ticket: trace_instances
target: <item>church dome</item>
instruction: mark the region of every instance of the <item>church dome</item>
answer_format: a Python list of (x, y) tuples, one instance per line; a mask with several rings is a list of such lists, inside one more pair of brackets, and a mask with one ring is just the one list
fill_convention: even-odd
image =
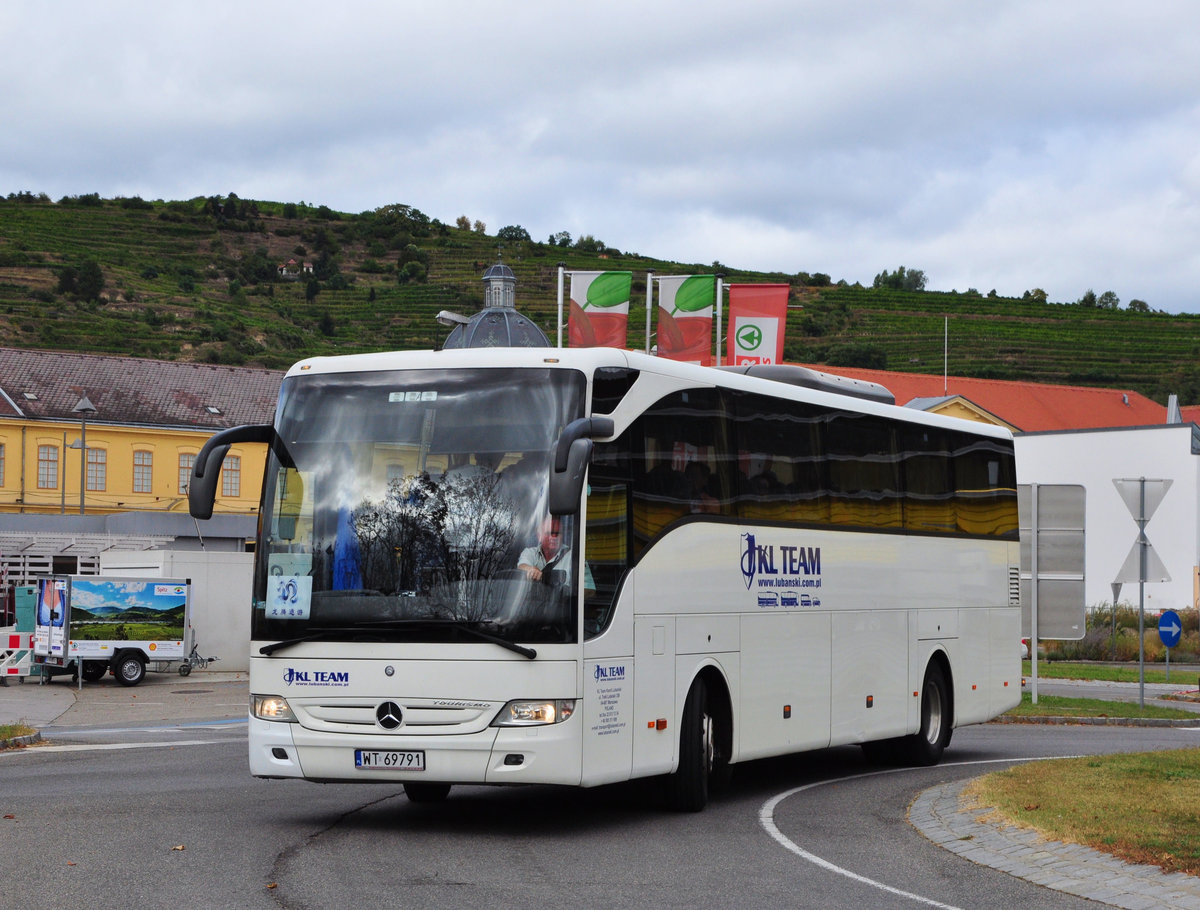
[(489, 347), (551, 347), (550, 342), (542, 330), (529, 319), (511, 307), (491, 307), (483, 310), (473, 316), (464, 324), (455, 327), (443, 345), (443, 349)]
[(485, 288), (485, 306), (483, 310), (454, 327), (442, 349), (486, 347), (551, 347), (550, 342), (542, 330), (528, 318), (515, 309), (515, 275), (510, 267), (500, 261), (485, 270), (483, 277)]

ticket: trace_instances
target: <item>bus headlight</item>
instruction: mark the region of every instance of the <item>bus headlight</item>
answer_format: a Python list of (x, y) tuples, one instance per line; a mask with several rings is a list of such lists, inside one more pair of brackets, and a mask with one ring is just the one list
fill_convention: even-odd
[(252, 695), (251, 700), (251, 713), (255, 718), (264, 720), (277, 722), (296, 723), (296, 718), (285, 698), (273, 695), (265, 696)]
[(493, 722), (492, 726), (502, 726), (506, 727), (543, 725), (560, 723), (566, 720), (575, 712), (575, 699), (560, 699), (558, 700), (514, 700), (505, 705)]

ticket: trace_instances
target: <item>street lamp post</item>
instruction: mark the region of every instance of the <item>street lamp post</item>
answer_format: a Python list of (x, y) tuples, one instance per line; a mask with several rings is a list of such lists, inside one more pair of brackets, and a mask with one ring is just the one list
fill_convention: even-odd
[(87, 464), (86, 427), (86, 419), (89, 414), (94, 414), (97, 410), (85, 393), (72, 411), (80, 415), (81, 423), (80, 455), (81, 461), (80, 502), (79, 511), (80, 515), (85, 515), (86, 468)]

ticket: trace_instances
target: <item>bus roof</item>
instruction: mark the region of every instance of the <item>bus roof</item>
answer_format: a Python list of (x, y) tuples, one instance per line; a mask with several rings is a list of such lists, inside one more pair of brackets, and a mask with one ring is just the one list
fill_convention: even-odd
[(590, 376), (599, 368), (623, 367), (694, 383), (698, 386), (718, 386), (884, 416), (908, 422), (959, 430), (996, 438), (1012, 438), (1008, 428), (896, 406), (890, 392), (882, 386), (792, 365), (780, 365), (769, 368), (720, 368), (704, 367), (637, 352), (611, 348), (542, 348), (506, 347), (384, 352), (308, 358), (293, 365), (286, 376), (420, 369), (464, 369), (542, 367), (579, 370)]

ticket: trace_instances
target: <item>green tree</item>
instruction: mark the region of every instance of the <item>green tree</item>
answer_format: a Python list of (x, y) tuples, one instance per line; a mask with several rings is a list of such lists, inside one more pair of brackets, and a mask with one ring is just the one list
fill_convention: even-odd
[(1150, 312), (1150, 308), (1147, 302), (1143, 300), (1134, 298), (1130, 300), (1127, 308), (1129, 311), (1136, 312), (1146, 313)]
[(926, 277), (924, 271), (917, 269), (907, 269), (902, 265), (893, 273), (884, 270), (875, 276), (873, 283), (873, 288), (888, 288), (897, 290), (918, 291), (924, 291), (926, 284)]
[(1120, 299), (1113, 291), (1109, 290), (1100, 294), (1096, 301), (1096, 305), (1100, 308), (1114, 310), (1119, 309), (1120, 305)]
[(76, 294), (78, 287), (78, 269), (72, 266), (66, 266), (59, 270), (58, 281), (56, 287), (57, 293), (64, 294)]
[(456, 220), (456, 226), (460, 229), (465, 230), (469, 230), (471, 226), (470, 218), (464, 214), (459, 216)]
[(1093, 290), (1089, 288), (1080, 299), (1076, 302), (1079, 306), (1087, 308), (1097, 308), (1097, 296)]
[(105, 284), (104, 276), (100, 266), (95, 260), (88, 259), (83, 261), (79, 267), (77, 291), (79, 298), (86, 301), (99, 300), (100, 295), (104, 288)]
[(315, 300), (320, 291), (320, 283), (315, 279), (310, 279), (307, 283), (305, 291), (305, 298), (307, 302), (311, 302)]
[(415, 281), (420, 282), (425, 280), (427, 276), (427, 269), (424, 264), (417, 260), (413, 260), (405, 263), (398, 271), (398, 283), (405, 284), (411, 281)]
[(510, 242), (527, 242), (531, 241), (530, 233), (520, 225), (508, 225), (500, 229), (496, 235), (499, 240)]
[(586, 234), (579, 237), (574, 244), (574, 248), (583, 252), (590, 252), (597, 253), (604, 252), (606, 248), (605, 243), (589, 234)]

